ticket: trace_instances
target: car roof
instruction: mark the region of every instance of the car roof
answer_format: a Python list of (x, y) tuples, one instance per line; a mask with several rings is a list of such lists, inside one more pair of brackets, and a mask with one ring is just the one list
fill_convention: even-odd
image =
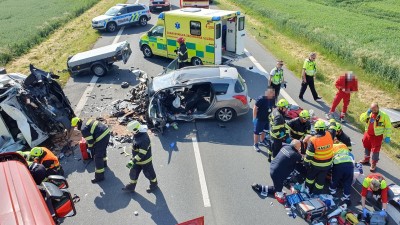
[(0, 162), (0, 197), (1, 201), (0, 208), (0, 221), (5, 224), (11, 225), (24, 224), (55, 224), (44, 200), (26, 165), (17, 160), (6, 161)]
[(212, 9), (192, 8), (181, 8), (183, 9), (178, 9), (166, 12), (164, 12), (170, 15), (182, 15), (185, 17), (195, 17), (199, 18), (199, 17), (203, 18), (207, 18), (209, 19), (215, 17), (231, 17), (237, 15), (241, 14), (240, 13), (239, 11), (232, 11), (224, 10)]
[(202, 82), (212, 82), (212, 80), (218, 79), (218, 81), (222, 80), (236, 80), (239, 74), (236, 68), (223, 65), (206, 66), (195, 66), (185, 67), (181, 69), (172, 71), (172, 72), (153, 78), (153, 84), (152, 89), (156, 92), (162, 89), (168, 88), (176, 86), (184, 85)]
[(139, 4), (118, 4), (115, 6), (119, 7), (123, 8), (121, 7), (134, 6), (143, 6), (145, 5), (141, 4), (137, 3)]

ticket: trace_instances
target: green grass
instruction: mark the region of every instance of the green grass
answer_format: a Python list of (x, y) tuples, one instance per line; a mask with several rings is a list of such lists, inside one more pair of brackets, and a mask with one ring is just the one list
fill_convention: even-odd
[[(282, 0), (278, 1), (274, 0), (231, 0), (231, 2), (244, 6), (253, 13), (259, 16), (269, 18), (276, 26), (280, 30), (292, 33), (300, 38), (304, 38), (323, 47), (326, 51), (340, 58), (358, 66), (382, 80), (385, 80), (393, 84), (391, 88), (399, 90), (400, 86), (400, 50), (399, 46), (400, 40), (400, 27), (397, 21), (400, 17), (398, 17), (399, 12), (394, 9), (400, 8), (400, 1), (392, 0), (383, 0), (378, 3), (374, 2), (353, 1), (315, 0)], [(365, 8), (371, 9), (372, 12), (381, 16), (381, 18), (364, 13), (365, 9), (359, 9), (360, 5)], [(393, 6), (392, 14), (387, 13), (389, 9), (382, 6), (385, 2)], [(342, 3), (347, 1), (347, 5)]]
[[(336, 92), (337, 91), (332, 89), (333, 84), (333, 80), (340, 71), (352, 70), (363, 82), (371, 85), (397, 101), (399, 100), (399, 95), (398, 88), (394, 87), (390, 82), (384, 81), (347, 61), (342, 59), (326, 49), (318, 43), (310, 42), (307, 38), (299, 36), (295, 34), (283, 26), (278, 25), (274, 20), (254, 10), (249, 2), (243, 5), (234, 2), (238, 0), (218, 0), (216, 3), (220, 8), (230, 10), (240, 10), (246, 14), (246, 30), (279, 59), (283, 59), (287, 68), (294, 72), (300, 78), (301, 66), (305, 58), (310, 51), (317, 51), (319, 56), (318, 61), (319, 69), (316, 84), (319, 93), (329, 105), (331, 103)], [(368, 101), (362, 101), (367, 97), (359, 92), (357, 94), (353, 94), (348, 112), (348, 118), (349, 122), (357, 127), (362, 133), (364, 127), (359, 121), (359, 115), (369, 107), (371, 96), (368, 96)], [(390, 158), (400, 165), (399, 151), (400, 147), (400, 133), (399, 129), (393, 129), (392, 140), (390, 145), (384, 144), (383, 148)], [(362, 146), (358, 146), (356, 151), (362, 151)], [(373, 99), (379, 101), (379, 96), (373, 96)], [(367, 89), (369, 86), (360, 88)], [(340, 109), (341, 105), (337, 108)]]
[(95, 4), (101, 0), (0, 0), (0, 65), (4, 65), (16, 57), (20, 56), (28, 52), (29, 49), (45, 40), (52, 32), (74, 18), (80, 15)]

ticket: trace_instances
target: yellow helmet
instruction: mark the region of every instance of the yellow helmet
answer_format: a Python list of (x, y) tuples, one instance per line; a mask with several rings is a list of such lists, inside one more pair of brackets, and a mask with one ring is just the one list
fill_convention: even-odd
[(315, 123), (314, 128), (316, 130), (325, 130), (326, 128), (325, 122), (323, 120), (319, 120)]
[(43, 155), (44, 151), (41, 147), (34, 147), (30, 152), (30, 156), (35, 157), (39, 157)]
[(308, 110), (302, 110), (299, 115), (299, 117), (306, 120), (310, 119), (310, 114)]
[(73, 117), (71, 120), (71, 126), (73, 127), (77, 126), (78, 123), (81, 119), (78, 117)]
[(279, 107), (289, 108), (289, 104), (287, 100), (285, 99), (281, 99), (277, 102), (276, 106)]
[(137, 133), (138, 133), (141, 126), (140, 122), (139, 122), (135, 120), (130, 122), (127, 125), (127, 130), (136, 134)]

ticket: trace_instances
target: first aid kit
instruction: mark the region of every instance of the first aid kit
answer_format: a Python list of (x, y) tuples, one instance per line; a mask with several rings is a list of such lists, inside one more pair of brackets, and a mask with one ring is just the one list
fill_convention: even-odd
[(308, 222), (310, 222), (317, 218), (319, 218), (327, 214), (327, 209), (326, 205), (321, 199), (317, 198), (313, 198), (299, 203), (298, 202), (297, 209), (300, 213), (301, 217), (305, 219)]

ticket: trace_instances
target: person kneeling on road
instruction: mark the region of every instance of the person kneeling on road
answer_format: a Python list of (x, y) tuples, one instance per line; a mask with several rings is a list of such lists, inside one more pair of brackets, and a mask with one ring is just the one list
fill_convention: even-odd
[(45, 167), (46, 171), (46, 177), (47, 177), (51, 175), (62, 175), (65, 173), (64, 172), (57, 157), (48, 149), (44, 147), (35, 147), (31, 150), (30, 155), (30, 157), (34, 158), (34, 162), (37, 163), (41, 164)]
[(107, 125), (104, 124), (97, 120), (90, 119), (84, 123), (79, 117), (74, 117), (71, 121), (71, 126), (76, 127), (81, 131), (82, 135), (88, 143), (88, 149), (91, 153), (94, 159), (95, 165), (95, 179), (91, 180), (92, 183), (97, 183), (105, 179), (104, 177), (105, 167), (107, 167), (107, 148), (110, 138), (110, 131)]
[(282, 190), (285, 179), (294, 171), (298, 163), (301, 163), (302, 157), (300, 153), (301, 149), (301, 142), (298, 140), (292, 140), (291, 144), (284, 144), (282, 148), (277, 155), (272, 161), (270, 167), (270, 175), (273, 181), (273, 186), (265, 186), (258, 184), (253, 184), (252, 186), (253, 190), (262, 195), (266, 196), (269, 194), (275, 194), (275, 198), (281, 203), (283, 204), (285, 200), (285, 194)]
[(300, 116), (291, 120), (287, 122), (290, 132), (290, 137), (294, 139), (300, 140), (304, 138), (307, 135), (311, 134), (310, 114), (308, 110), (302, 110), (299, 115)]
[(387, 214), (386, 209), (387, 211), (388, 195), (389, 189), (385, 179), (382, 174), (376, 173), (371, 173), (365, 178), (364, 179), (362, 184), (361, 199), (361, 203), (363, 211), (363, 217), (366, 218), (369, 211), (365, 208), (366, 198), (370, 198), (372, 199), (374, 194), (375, 195), (380, 196), (382, 203), (382, 209), (380, 213), (381, 216), (386, 216)]
[(269, 116), (270, 124), (270, 134), (271, 146), (268, 153), (268, 161), (271, 162), (271, 161), (278, 153), (282, 146), (283, 141), (284, 142), (289, 143), (288, 140), (290, 140), (289, 135), (289, 129), (287, 124), (286, 123), (284, 115), (288, 108), (289, 108), (289, 104), (287, 100), (285, 99), (281, 99), (276, 104), (277, 108), (275, 108)]
[(271, 87), (265, 92), (265, 96), (260, 96), (257, 100), (253, 108), (253, 113), (254, 135), (254, 143), (253, 148), (258, 152), (260, 152), (259, 144), (264, 146), (269, 147), (269, 141), (265, 138), (266, 134), (269, 130), (269, 122), (268, 118), (274, 107), (275, 106), (274, 91)]
[(336, 124), (336, 140), (346, 145), (350, 152), (351, 150), (352, 152), (352, 147), (351, 140), (349, 136), (345, 134), (342, 128), (342, 125), (334, 120), (335, 119), (330, 119), (330, 122), (335, 122)]
[(135, 192), (136, 185), (140, 174), (142, 170), (144, 175), (150, 182), (150, 187), (145, 190), (149, 193), (153, 191), (158, 187), (158, 183), (152, 162), (152, 158), (151, 145), (150, 139), (146, 129), (137, 121), (131, 121), (127, 126), (127, 130), (133, 133), (133, 141), (132, 158), (126, 166), (131, 170), (129, 174), (130, 178), (130, 183), (125, 186), (122, 190), (126, 191)]
[(354, 172), (354, 160), (352, 155), (348, 147), (344, 143), (333, 144), (333, 163), (332, 180), (329, 189), (331, 195), (335, 195), (337, 191), (337, 187), (338, 187), (340, 183), (343, 184), (343, 197), (340, 199), (349, 206), (351, 202), (350, 199), (351, 188), (353, 180)]

